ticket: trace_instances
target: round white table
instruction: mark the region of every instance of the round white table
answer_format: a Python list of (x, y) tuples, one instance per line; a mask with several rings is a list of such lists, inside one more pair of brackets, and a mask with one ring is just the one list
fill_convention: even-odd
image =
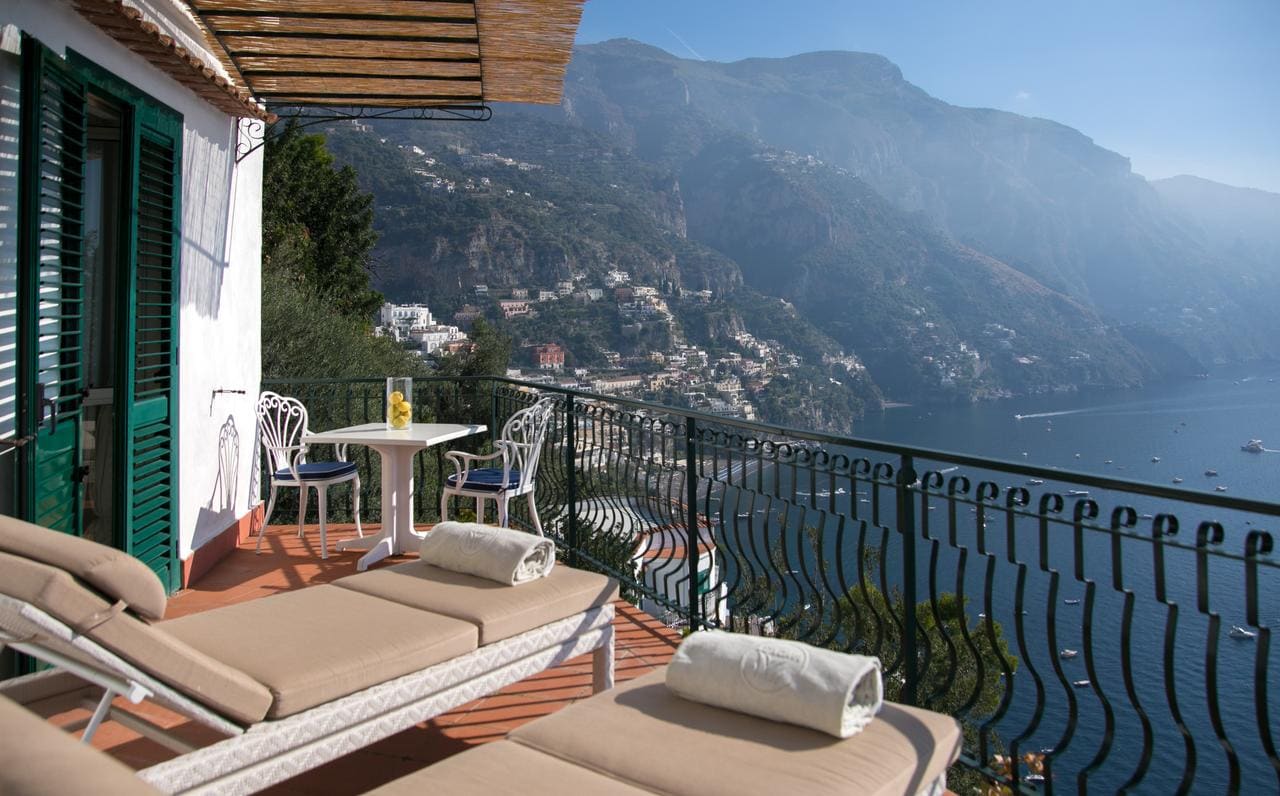
[(357, 563), (357, 570), (364, 571), (370, 565), (388, 556), (405, 553), (423, 537), (414, 530), (412, 519), (413, 487), (413, 459), (416, 453), (428, 447), (487, 431), (487, 426), (477, 424), (413, 423), (404, 430), (389, 431), (384, 423), (371, 423), (305, 435), (303, 444), (365, 445), (380, 454), (382, 483), (381, 506), (382, 526), (379, 534), (338, 542), (337, 550), (368, 549)]

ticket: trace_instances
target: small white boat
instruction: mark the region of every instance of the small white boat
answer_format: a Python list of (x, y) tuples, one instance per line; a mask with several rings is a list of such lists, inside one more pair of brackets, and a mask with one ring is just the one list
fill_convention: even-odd
[(1068, 598), (1063, 601), (1065, 605), (1075, 605), (1080, 604), (1081, 600), (1078, 598)]
[(1086, 679), (1079, 680), (1073, 681), (1072, 685), (1079, 688), (1089, 687), (1091, 684), (1090, 680)]
[(1224, 492), (1228, 491), (1228, 487), (1224, 485), (1215, 485), (1215, 491), (1220, 492)]
[(1153, 463), (1157, 463), (1161, 461), (1160, 457), (1156, 456), (1152, 456), (1150, 460)]
[(1104, 459), (1104, 464), (1112, 464), (1113, 462), (1114, 461), (1110, 459), (1106, 459), (1105, 461)]
[(1074, 456), (1074, 458), (1079, 459), (1083, 456), (1079, 453), (1075, 453)]
[(1242, 451), (1253, 453), (1261, 453), (1265, 452), (1265, 448), (1263, 446), (1262, 440), (1258, 439), (1250, 439), (1247, 443), (1241, 446)]
[(1179, 484), (1183, 483), (1184, 478), (1183, 480), (1181, 477), (1174, 477), (1171, 482), (1175, 484)]
[(1218, 471), (1214, 469), (1206, 469), (1204, 473), (1205, 477), (1213, 477), (1218, 475)]
[(1044, 481), (1040, 479), (1036, 479), (1032, 478), (1034, 479), (1029, 479), (1026, 483), (1030, 486), (1036, 486), (1044, 484)]
[(1028, 774), (1023, 777), (1023, 782), (1030, 784), (1043, 784), (1045, 781), (1045, 776), (1042, 774), (1031, 773), (1033, 774)]
[(1071, 659), (1077, 657), (1079, 654), (1077, 650), (1065, 648), (1059, 651), (1060, 658), (1065, 659)]
[(1244, 640), (1252, 639), (1256, 638), (1257, 633), (1237, 625), (1232, 627), (1228, 633), (1228, 636), (1232, 638)]
[(986, 613), (980, 613), (977, 615), (979, 619), (986, 619)]
[(1141, 520), (1142, 519), (1152, 519), (1154, 515), (1153, 515), (1149, 513), (1144, 513), (1140, 515)]
[(1086, 490), (1068, 490), (1067, 493), (1069, 496), (1080, 497), (1088, 496), (1090, 493)]

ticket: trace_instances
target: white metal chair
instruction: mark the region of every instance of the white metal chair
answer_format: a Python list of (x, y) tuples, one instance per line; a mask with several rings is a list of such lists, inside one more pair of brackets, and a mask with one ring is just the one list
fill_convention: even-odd
[(301, 441), (308, 428), (308, 414), (304, 405), (296, 399), (265, 390), (260, 397), (257, 406), (260, 438), (266, 452), (270, 470), (269, 476), (271, 491), (255, 550), (259, 552), (265, 528), (271, 518), (279, 487), (299, 487), (298, 536), (303, 536), (303, 526), (310, 487), (317, 490), (322, 560), (327, 558), (327, 487), (349, 481), (353, 482), (353, 506), (357, 534), (363, 537), (360, 515), (360, 480), (356, 463), (346, 461), (346, 445), (335, 445), (338, 462), (306, 462), (307, 446)]
[[(477, 520), (482, 520), (485, 499), (494, 499), (497, 509), (499, 526), (508, 527), (510, 498), (522, 495), (526, 496), (533, 525), (539, 535), (544, 535), (537, 512), (534, 492), (538, 463), (556, 401), (554, 397), (546, 397), (529, 407), (514, 413), (506, 423), (496, 444), (497, 451), (487, 455), (477, 455), (459, 451), (448, 451), (445, 456), (454, 466), (456, 472), (445, 479), (441, 500), (441, 521), (447, 520), (450, 497), (471, 497), (475, 499)], [(474, 467), (478, 463), (498, 460), (502, 466)]]

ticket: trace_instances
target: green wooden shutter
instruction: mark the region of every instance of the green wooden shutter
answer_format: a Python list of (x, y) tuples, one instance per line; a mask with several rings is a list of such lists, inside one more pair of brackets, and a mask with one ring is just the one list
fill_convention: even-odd
[(82, 82), (51, 52), (32, 39), (25, 39), (23, 48), (22, 143), (22, 267), (23, 365), (24, 433), (34, 434), (24, 481), (25, 516), (37, 524), (76, 535), (81, 531), (81, 497), (79, 446), (83, 376), (82, 359), (84, 320), (83, 206), (87, 113), (86, 91)]
[(146, 563), (172, 589), (181, 585), (177, 554), (177, 333), (179, 286), (179, 192), (181, 168), (181, 121), (159, 109), (145, 105), (136, 108), (134, 232), (133, 236), (134, 262), (131, 302), (132, 360), (130, 378), (126, 381), (127, 397), (125, 482), (127, 490), (125, 510), (127, 552)]

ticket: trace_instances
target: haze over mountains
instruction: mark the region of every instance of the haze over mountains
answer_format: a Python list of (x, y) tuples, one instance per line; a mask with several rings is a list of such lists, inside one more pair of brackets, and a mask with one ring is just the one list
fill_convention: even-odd
[[(515, 287), (623, 267), (656, 284), (714, 291), (717, 306), (675, 321), (693, 341), (763, 324), (761, 296), (783, 297), (795, 309), (790, 335), (778, 316), (765, 325), (810, 362), (826, 348), (842, 348), (868, 365), (859, 399), (874, 404), (880, 391), (900, 400), (951, 400), (1091, 387), (1126, 386), (1195, 373), (1211, 363), (1277, 357), (1280, 340), (1280, 196), (1186, 177), (1150, 182), (1131, 172), (1129, 161), (1067, 126), (1000, 111), (956, 107), (928, 96), (882, 56), (837, 51), (721, 64), (683, 59), (636, 41), (618, 40), (577, 48), (558, 109), (500, 109), (483, 125), (377, 125), (377, 138), (339, 129), (331, 139), (338, 156), (354, 164), (377, 197), (382, 232), (380, 286), (391, 298), (457, 307), (475, 284)], [(485, 178), (504, 189), (444, 194), (422, 184), (421, 171), (394, 144), (417, 147), (460, 180)], [(497, 153), (531, 165), (531, 170), (492, 169), (461, 151)]]

